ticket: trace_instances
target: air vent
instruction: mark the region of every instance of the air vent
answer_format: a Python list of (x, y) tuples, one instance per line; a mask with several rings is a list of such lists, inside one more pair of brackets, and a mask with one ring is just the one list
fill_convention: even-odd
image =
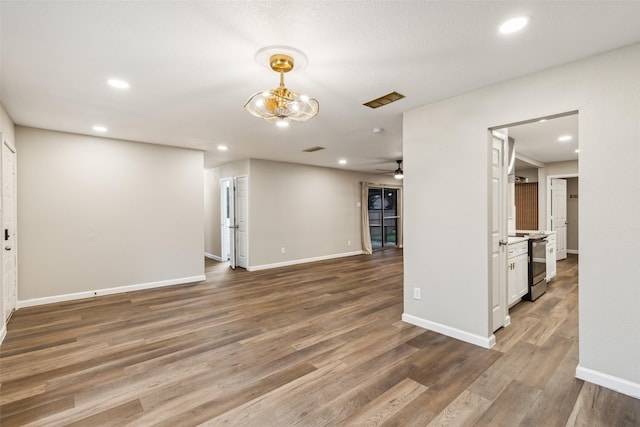
[(388, 94), (363, 104), (364, 105), (369, 107), (373, 109), (386, 105), (401, 99), (405, 97), (405, 96), (397, 92), (392, 92)]
[(301, 151), (305, 152), (312, 152), (319, 151), (325, 149), (325, 147), (317, 146), (313, 146), (315, 147), (310, 147)]

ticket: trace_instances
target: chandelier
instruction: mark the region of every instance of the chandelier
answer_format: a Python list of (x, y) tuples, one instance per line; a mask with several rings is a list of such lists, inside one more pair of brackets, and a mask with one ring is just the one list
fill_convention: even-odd
[(269, 65), (272, 70), (280, 74), (280, 83), (278, 88), (270, 90), (259, 92), (250, 97), (244, 106), (245, 109), (255, 116), (270, 122), (274, 122), (279, 126), (288, 126), (290, 121), (297, 121), (304, 122), (316, 116), (319, 110), (319, 105), (318, 101), (307, 96), (291, 91), (285, 87), (284, 80), (284, 74), (290, 71), (294, 68), (294, 60), (292, 56), (286, 54), (278, 53), (270, 56), (269, 61)]

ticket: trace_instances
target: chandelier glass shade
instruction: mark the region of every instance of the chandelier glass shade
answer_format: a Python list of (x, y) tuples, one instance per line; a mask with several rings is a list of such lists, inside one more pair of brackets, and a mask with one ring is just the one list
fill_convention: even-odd
[(272, 69), (280, 74), (280, 85), (276, 89), (259, 92), (251, 96), (244, 106), (245, 109), (255, 116), (270, 122), (295, 121), (299, 121), (304, 122), (316, 116), (319, 111), (319, 105), (318, 101), (307, 96), (291, 91), (285, 87), (284, 80), (284, 73), (292, 70), (294, 65), (293, 57), (282, 54), (271, 55), (270, 61), (270, 65)]

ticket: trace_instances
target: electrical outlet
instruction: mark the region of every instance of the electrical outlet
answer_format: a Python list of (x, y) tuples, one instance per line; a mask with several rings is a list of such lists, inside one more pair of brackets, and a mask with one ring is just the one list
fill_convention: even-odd
[(413, 295), (415, 300), (421, 300), (421, 289), (419, 288), (414, 288), (414, 295)]
[(281, 254), (285, 254), (286, 252), (286, 251), (285, 247), (282, 247), (281, 250)]
[(351, 244), (351, 240), (348, 240), (347, 245), (350, 246)]

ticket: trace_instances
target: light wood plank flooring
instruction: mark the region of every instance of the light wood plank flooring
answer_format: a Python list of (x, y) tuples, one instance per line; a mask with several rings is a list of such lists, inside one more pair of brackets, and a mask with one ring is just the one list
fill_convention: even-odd
[(640, 426), (640, 401), (573, 378), (577, 361), (577, 257), (558, 263), (559, 274), (544, 297), (533, 303), (522, 302), (512, 310), (512, 325), (498, 332), (496, 348), (487, 350), (400, 322), (402, 307), (402, 250), (388, 249), (375, 254), (250, 273), (242, 270), (231, 271), (226, 264), (206, 261), (207, 282), (101, 297), (18, 310), (10, 321), (7, 336), (0, 349), (0, 422), (1, 426), (32, 425), (136, 425), (332, 426), (349, 425), (423, 426), (427, 425), (488, 426)]

